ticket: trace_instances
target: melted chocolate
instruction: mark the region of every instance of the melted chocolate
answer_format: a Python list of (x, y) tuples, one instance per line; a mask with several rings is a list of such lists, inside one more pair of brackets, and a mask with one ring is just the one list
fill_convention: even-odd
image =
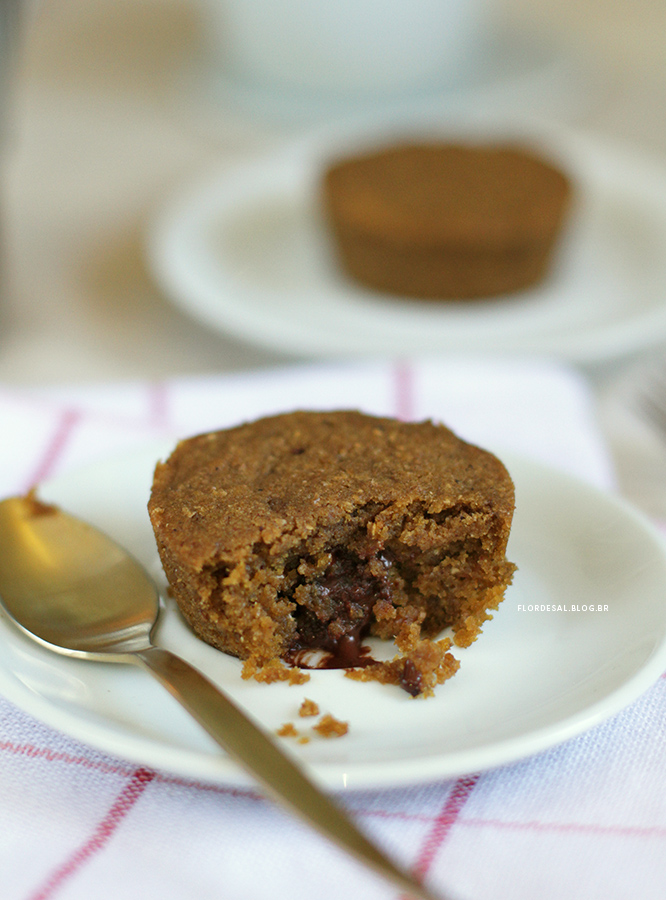
[[(305, 668), (350, 668), (369, 665), (375, 661), (369, 656), (369, 649), (361, 643), (369, 631), (372, 618), (372, 609), (377, 600), (388, 595), (388, 587), (384, 580), (371, 575), (362, 560), (342, 551), (335, 551), (329, 568), (316, 584), (316, 592), (321, 600), (320, 608), (310, 608), (300, 607), (294, 614), (297, 624), (297, 636), (286, 658), (292, 664)], [(315, 665), (308, 664), (308, 658), (317, 651), (322, 651), (323, 655)]]
[[(363, 638), (356, 634), (347, 634), (335, 641), (331, 640), (326, 642), (325, 646), (316, 646), (293, 648), (287, 656), (287, 661), (291, 664), (303, 668), (331, 669), (336, 668), (355, 668), (373, 664), (375, 660), (369, 655), (370, 649), (362, 643)], [(318, 650), (324, 651), (324, 655), (313, 664), (311, 660)]]
[[(306, 669), (354, 668), (376, 664), (363, 640), (369, 632), (375, 603), (380, 599), (390, 599), (389, 570), (393, 562), (379, 550), (376, 557), (383, 565), (385, 574), (377, 576), (370, 573), (367, 563), (345, 551), (334, 551), (330, 567), (315, 585), (310, 607), (301, 606), (293, 613), (297, 626), (296, 637), (285, 658), (288, 663)], [(423, 675), (412, 660), (406, 658), (399, 681), (400, 687), (414, 698), (424, 691)]]
[(400, 686), (407, 692), (416, 698), (423, 690), (423, 679), (421, 674), (417, 669), (413, 661), (408, 659), (405, 662), (402, 675), (400, 681)]

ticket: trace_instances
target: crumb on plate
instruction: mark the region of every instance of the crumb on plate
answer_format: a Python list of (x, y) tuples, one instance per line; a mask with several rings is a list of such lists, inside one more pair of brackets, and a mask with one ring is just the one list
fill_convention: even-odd
[(298, 712), (300, 717), (310, 717), (319, 715), (319, 707), (317, 703), (305, 697)]
[(316, 725), (312, 729), (325, 738), (340, 737), (348, 733), (349, 728), (348, 723), (340, 721), (329, 714), (325, 714)]

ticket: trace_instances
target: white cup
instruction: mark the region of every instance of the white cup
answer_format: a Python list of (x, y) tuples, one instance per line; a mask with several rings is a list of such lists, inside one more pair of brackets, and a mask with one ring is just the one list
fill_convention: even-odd
[(254, 90), (346, 98), (396, 97), (440, 88), (455, 82), (477, 59), (485, 36), (488, 0), (203, 0), (208, 20), (207, 35), (218, 65), (228, 80)]

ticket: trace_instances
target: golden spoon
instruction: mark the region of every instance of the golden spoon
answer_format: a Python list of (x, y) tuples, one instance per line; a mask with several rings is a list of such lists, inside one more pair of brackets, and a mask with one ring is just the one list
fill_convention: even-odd
[(342, 811), (232, 701), (197, 670), (175, 655), (150, 643), (160, 610), (158, 591), (141, 565), (120, 546), (94, 527), (30, 495), (0, 501), (0, 603), (20, 630), (50, 649), (69, 656), (98, 661), (137, 663), (156, 677), (221, 746), (254, 777), (271, 796), (401, 890), (420, 900), (437, 900), (436, 896), (409, 874), (396, 866), (354, 826)]

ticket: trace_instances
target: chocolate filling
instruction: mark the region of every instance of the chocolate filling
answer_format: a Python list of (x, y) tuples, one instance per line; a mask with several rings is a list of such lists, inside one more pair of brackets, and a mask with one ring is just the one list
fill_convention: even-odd
[(400, 679), (400, 687), (413, 696), (418, 696), (423, 690), (423, 678), (413, 661), (408, 659), (405, 662), (402, 675)]
[(370, 628), (375, 603), (381, 599), (390, 599), (390, 591), (386, 580), (371, 573), (366, 563), (351, 553), (338, 549), (333, 551), (331, 564), (323, 575), (311, 585), (312, 599), (310, 606), (299, 605), (293, 614), (296, 624), (296, 636), (286, 657), (288, 662), (307, 668), (308, 657), (315, 651), (323, 651), (324, 657), (316, 663), (316, 668), (348, 668), (372, 664), (374, 660), (369, 655), (369, 649), (362, 643)]

